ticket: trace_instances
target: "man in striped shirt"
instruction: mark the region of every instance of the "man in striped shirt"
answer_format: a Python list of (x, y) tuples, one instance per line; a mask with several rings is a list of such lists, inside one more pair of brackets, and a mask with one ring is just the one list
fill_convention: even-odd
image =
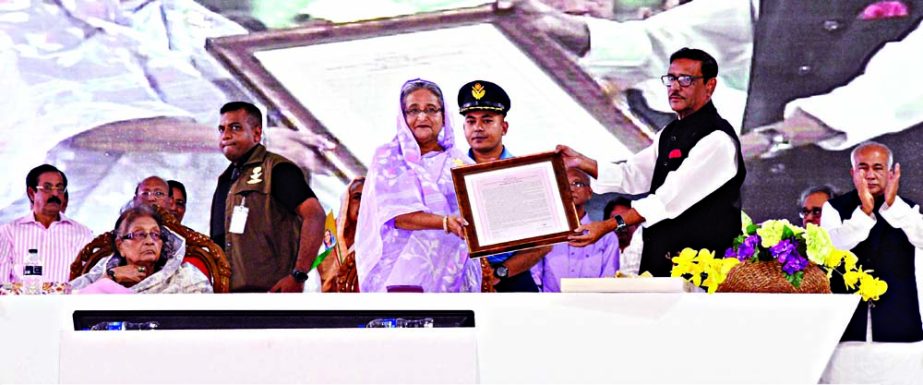
[(36, 249), (43, 262), (43, 279), (47, 282), (61, 282), (69, 280), (69, 267), (81, 249), (92, 240), (92, 233), (89, 228), (65, 216), (62, 212), (68, 180), (62, 171), (51, 165), (44, 164), (31, 170), (26, 177), (26, 193), (32, 203), (32, 213), (0, 226), (0, 283), (15, 282), (22, 281), (23, 262), (30, 249)]

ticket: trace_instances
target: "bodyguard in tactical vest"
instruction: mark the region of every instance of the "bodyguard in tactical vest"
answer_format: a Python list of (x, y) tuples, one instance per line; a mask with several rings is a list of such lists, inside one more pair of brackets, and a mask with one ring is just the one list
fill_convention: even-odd
[(219, 127), (219, 147), (231, 164), (219, 177), (212, 204), (210, 233), (213, 241), (223, 247), (231, 265), (231, 292), (302, 292), (305, 280), (322, 242), (325, 214), (314, 193), (307, 184), (303, 174), (297, 166), (286, 158), (268, 151), (260, 144), (262, 133), (262, 114), (256, 106), (245, 102), (230, 102), (221, 107), (221, 119)]

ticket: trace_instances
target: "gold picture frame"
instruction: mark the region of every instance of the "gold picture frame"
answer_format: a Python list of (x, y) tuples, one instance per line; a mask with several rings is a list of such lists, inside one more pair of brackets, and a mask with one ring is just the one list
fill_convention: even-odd
[(564, 242), (580, 224), (574, 204), (563, 159), (559, 153), (547, 152), (451, 169), (461, 215), (468, 223), (465, 229), (469, 255), (473, 258)]

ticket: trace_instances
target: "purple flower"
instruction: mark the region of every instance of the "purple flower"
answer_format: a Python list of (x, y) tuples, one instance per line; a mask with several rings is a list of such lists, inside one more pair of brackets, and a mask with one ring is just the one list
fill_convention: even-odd
[(796, 251), (795, 253), (791, 254), (782, 268), (787, 274), (792, 275), (799, 271), (803, 270), (807, 267), (808, 263), (807, 259), (799, 255)]
[(744, 242), (739, 245), (738, 250), (738, 259), (742, 261), (752, 258), (761, 242), (761, 238), (755, 234), (747, 237)]
[(786, 239), (781, 241), (776, 245), (770, 248), (770, 253), (782, 264), (782, 268), (787, 274), (791, 275), (806, 268), (808, 264), (808, 260), (799, 254), (794, 244), (790, 240)]
[(737, 255), (733, 247), (731, 247), (727, 249), (724, 255), (724, 258), (729, 258), (734, 257), (732, 258), (737, 258)]
[(770, 248), (770, 252), (773, 257), (777, 259), (780, 263), (784, 265), (790, 257), (797, 254), (794, 243), (787, 239), (785, 239)]

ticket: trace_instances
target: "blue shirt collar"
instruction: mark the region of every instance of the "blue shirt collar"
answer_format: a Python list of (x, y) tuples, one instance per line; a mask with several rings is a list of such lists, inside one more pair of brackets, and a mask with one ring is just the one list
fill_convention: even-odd
[[(506, 159), (511, 158), (513, 157), (504, 145), (503, 146), (503, 150), (499, 158), (500, 159)], [(473, 161), (475, 159), (473, 154), (473, 150), (469, 148), (468, 155)]]

